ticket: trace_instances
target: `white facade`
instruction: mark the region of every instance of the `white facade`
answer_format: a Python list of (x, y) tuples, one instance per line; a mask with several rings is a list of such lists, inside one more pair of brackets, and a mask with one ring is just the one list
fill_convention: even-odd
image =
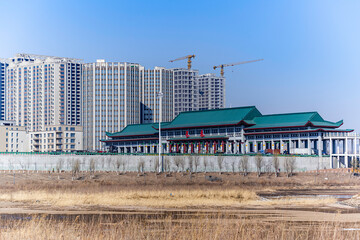
[(14, 125), (16, 123), (13, 121), (0, 121), (0, 152), (28, 152), (29, 150), (29, 138), (27, 134), (26, 130), (24, 126), (19, 127)]
[(174, 118), (173, 99), (173, 71), (162, 67), (156, 67), (153, 69), (146, 69), (143, 67), (140, 68), (141, 80), (141, 123), (146, 123), (159, 122), (159, 99), (158, 94), (160, 91), (163, 93), (162, 102), (162, 122), (170, 121)]
[(5, 120), (5, 83), (6, 69), (8, 65), (7, 60), (3, 59), (0, 59), (0, 120)]
[(54, 126), (47, 126), (44, 130), (28, 133), (30, 141), (30, 152), (54, 152), (58, 151), (60, 152), (64, 152), (83, 151), (83, 130), (82, 126), (52, 125)]
[(99, 140), (105, 138), (105, 132), (114, 132), (119, 131), (129, 124), (133, 124), (140, 123), (141, 119), (140, 112), (140, 65), (135, 63), (119, 62), (106, 62), (103, 60), (99, 60), (95, 63), (89, 63), (84, 65), (83, 76), (83, 115), (84, 137), (84, 149), (89, 150), (102, 150), (102, 144)]
[(198, 95), (198, 110), (202, 110), (215, 109), (225, 108), (225, 77), (218, 77), (214, 74), (204, 74), (197, 77)]
[(177, 116), (181, 112), (190, 111), (194, 111), (198, 110), (198, 88), (196, 79), (198, 75), (198, 70), (187, 69), (183, 69), (172, 69), (174, 73), (174, 116)]
[[(9, 151), (51, 151), (47, 147), (35, 149), (33, 145), (33, 133), (44, 132), (50, 126), (77, 126), (81, 125), (81, 83), (82, 65), (81, 60), (75, 59), (36, 55), (22, 54), (18, 54), (13, 58), (8, 60), (9, 64), (6, 70), (5, 87), (5, 119), (13, 121), (15, 126), (19, 129), (17, 133), (14, 129), (12, 133), (17, 137), (13, 139), (9, 139), (12, 143), (8, 143)], [(38, 141), (46, 143), (45, 135), (40, 133)], [(52, 151), (57, 151), (56, 146)]]
[(25, 126), (28, 131), (40, 131), (49, 125), (81, 125), (81, 73), (82, 65), (78, 60), (74, 59), (22, 54), (18, 54), (15, 58), (11, 59), (7, 71), (5, 84), (6, 88), (5, 94), (6, 98), (5, 104), (6, 108), (5, 117), (8, 120), (13, 120), (17, 126)]

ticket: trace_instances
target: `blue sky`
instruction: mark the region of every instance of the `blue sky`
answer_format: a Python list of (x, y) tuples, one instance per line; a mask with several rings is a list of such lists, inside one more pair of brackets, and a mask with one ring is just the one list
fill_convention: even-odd
[(101, 57), (109, 61), (122, 61), (137, 62), (149, 68), (154, 66), (175, 67), (186, 67), (186, 61), (169, 63), (168, 60), (190, 54), (197, 54), (193, 66), (202, 73), (215, 72), (211, 67), (220, 64), (263, 58), (265, 61), (236, 66), (225, 69), (227, 80), (227, 106), (256, 105), (262, 113), (277, 113), (301, 111), (318, 111), (326, 120), (337, 121), (344, 118), (344, 127), (360, 130), (358, 105), (360, 101), (360, 67), (360, 29), (360, 1), (338, 0), (264, 1), (257, 0), (241, 1), (213, 1), (209, 0), (189, 1), (162, 0), (146, 1), (91, 1), (46, 0), (19, 1), (0, 0), (0, 57), (10, 57), (19, 52), (80, 58), (89, 63)]

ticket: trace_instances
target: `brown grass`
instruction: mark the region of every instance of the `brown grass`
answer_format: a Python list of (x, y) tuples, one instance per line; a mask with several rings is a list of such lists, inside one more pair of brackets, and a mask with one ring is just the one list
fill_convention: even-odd
[(23, 202), (33, 204), (39, 202), (43, 204), (49, 204), (59, 206), (74, 206), (91, 205), (114, 206), (141, 206), (164, 207), (208, 206), (226, 206), (243, 204), (250, 201), (258, 198), (255, 192), (248, 190), (241, 189), (237, 190), (233, 189), (232, 190), (197, 189), (193, 190), (176, 190), (172, 191), (166, 190), (127, 190), (96, 192), (81, 192), (79, 193), (71, 191), (48, 191), (44, 190), (28, 191), (17, 191), (0, 194), (0, 201)]
[(264, 201), (258, 201), (250, 203), (250, 204), (254, 204), (264, 206), (275, 205), (286, 206), (290, 205), (295, 206), (313, 206), (315, 207), (328, 204), (336, 203), (338, 200), (334, 197), (326, 197), (322, 198), (316, 197), (283, 197), (285, 198), (271, 199)]
[(163, 219), (140, 220), (131, 218), (115, 222), (108, 218), (95, 219), (85, 220), (80, 217), (73, 220), (66, 220), (59, 221), (55, 219), (48, 219), (44, 217), (36, 218), (29, 221), (6, 220), (1, 221), (2, 228), (0, 232), (0, 239), (111, 239), (207, 239), (211, 240), (224, 239), (238, 239), (242, 240), (253, 239), (317, 239), (321, 240), (360, 239), (360, 231), (350, 231), (345, 228), (356, 228), (360, 226), (356, 225), (351, 226), (339, 223), (324, 222), (320, 224), (314, 223), (310, 223), (305, 226), (300, 223), (284, 222), (279, 221), (275, 224), (271, 223), (257, 222), (253, 222), (241, 219), (234, 220), (226, 217), (211, 218), (210, 216), (204, 216), (195, 220), (194, 219), (182, 221), (177, 218), (170, 217)]

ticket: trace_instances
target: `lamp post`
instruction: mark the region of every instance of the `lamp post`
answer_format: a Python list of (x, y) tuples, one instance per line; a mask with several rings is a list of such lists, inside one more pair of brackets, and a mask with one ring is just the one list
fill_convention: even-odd
[(162, 155), (161, 157), (162, 151), (162, 146), (161, 133), (161, 129), (162, 111), (162, 100), (163, 94), (161, 91), (158, 93), (159, 101), (159, 144), (158, 149), (159, 157), (158, 162), (159, 160), (159, 172), (163, 172), (164, 169), (163, 168)]

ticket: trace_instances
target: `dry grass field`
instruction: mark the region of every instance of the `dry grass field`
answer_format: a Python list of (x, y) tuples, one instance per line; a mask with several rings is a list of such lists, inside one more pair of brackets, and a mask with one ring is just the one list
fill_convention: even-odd
[(0, 225), (0, 239), (338, 239), (360, 239), (360, 213), (357, 209), (339, 204), (341, 196), (351, 196), (360, 192), (359, 179), (344, 173), (325, 173), (317, 174), (299, 173), (289, 178), (282, 175), (276, 178), (273, 174), (265, 174), (258, 178), (255, 173), (244, 176), (238, 173), (198, 173), (194, 174), (186, 173), (157, 174), (153, 173), (140, 174), (134, 173), (97, 172), (93, 174), (82, 172), (73, 177), (71, 173), (35, 172), (0, 172)]
[(215, 240), (226, 239), (238, 239), (242, 240), (259, 239), (277, 239), (281, 240), (296, 239), (314, 239), (323, 240), (360, 239), (360, 232), (353, 229), (358, 229), (358, 224), (349, 225), (337, 222), (309, 223), (305, 226), (298, 223), (280, 221), (275, 224), (237, 219), (207, 216), (206, 215), (194, 220), (181, 220), (170, 217), (163, 219), (140, 220), (135, 218), (130, 218), (115, 222), (110, 218), (90, 219), (90, 220), (78, 218), (70, 221), (64, 220), (58, 220), (44, 217), (34, 218), (33, 220), (25, 221), (13, 220), (1, 221), (2, 226), (8, 226), (0, 230), (0, 239), (170, 239), (181, 239), (185, 240), (190, 239), (211, 239)]

